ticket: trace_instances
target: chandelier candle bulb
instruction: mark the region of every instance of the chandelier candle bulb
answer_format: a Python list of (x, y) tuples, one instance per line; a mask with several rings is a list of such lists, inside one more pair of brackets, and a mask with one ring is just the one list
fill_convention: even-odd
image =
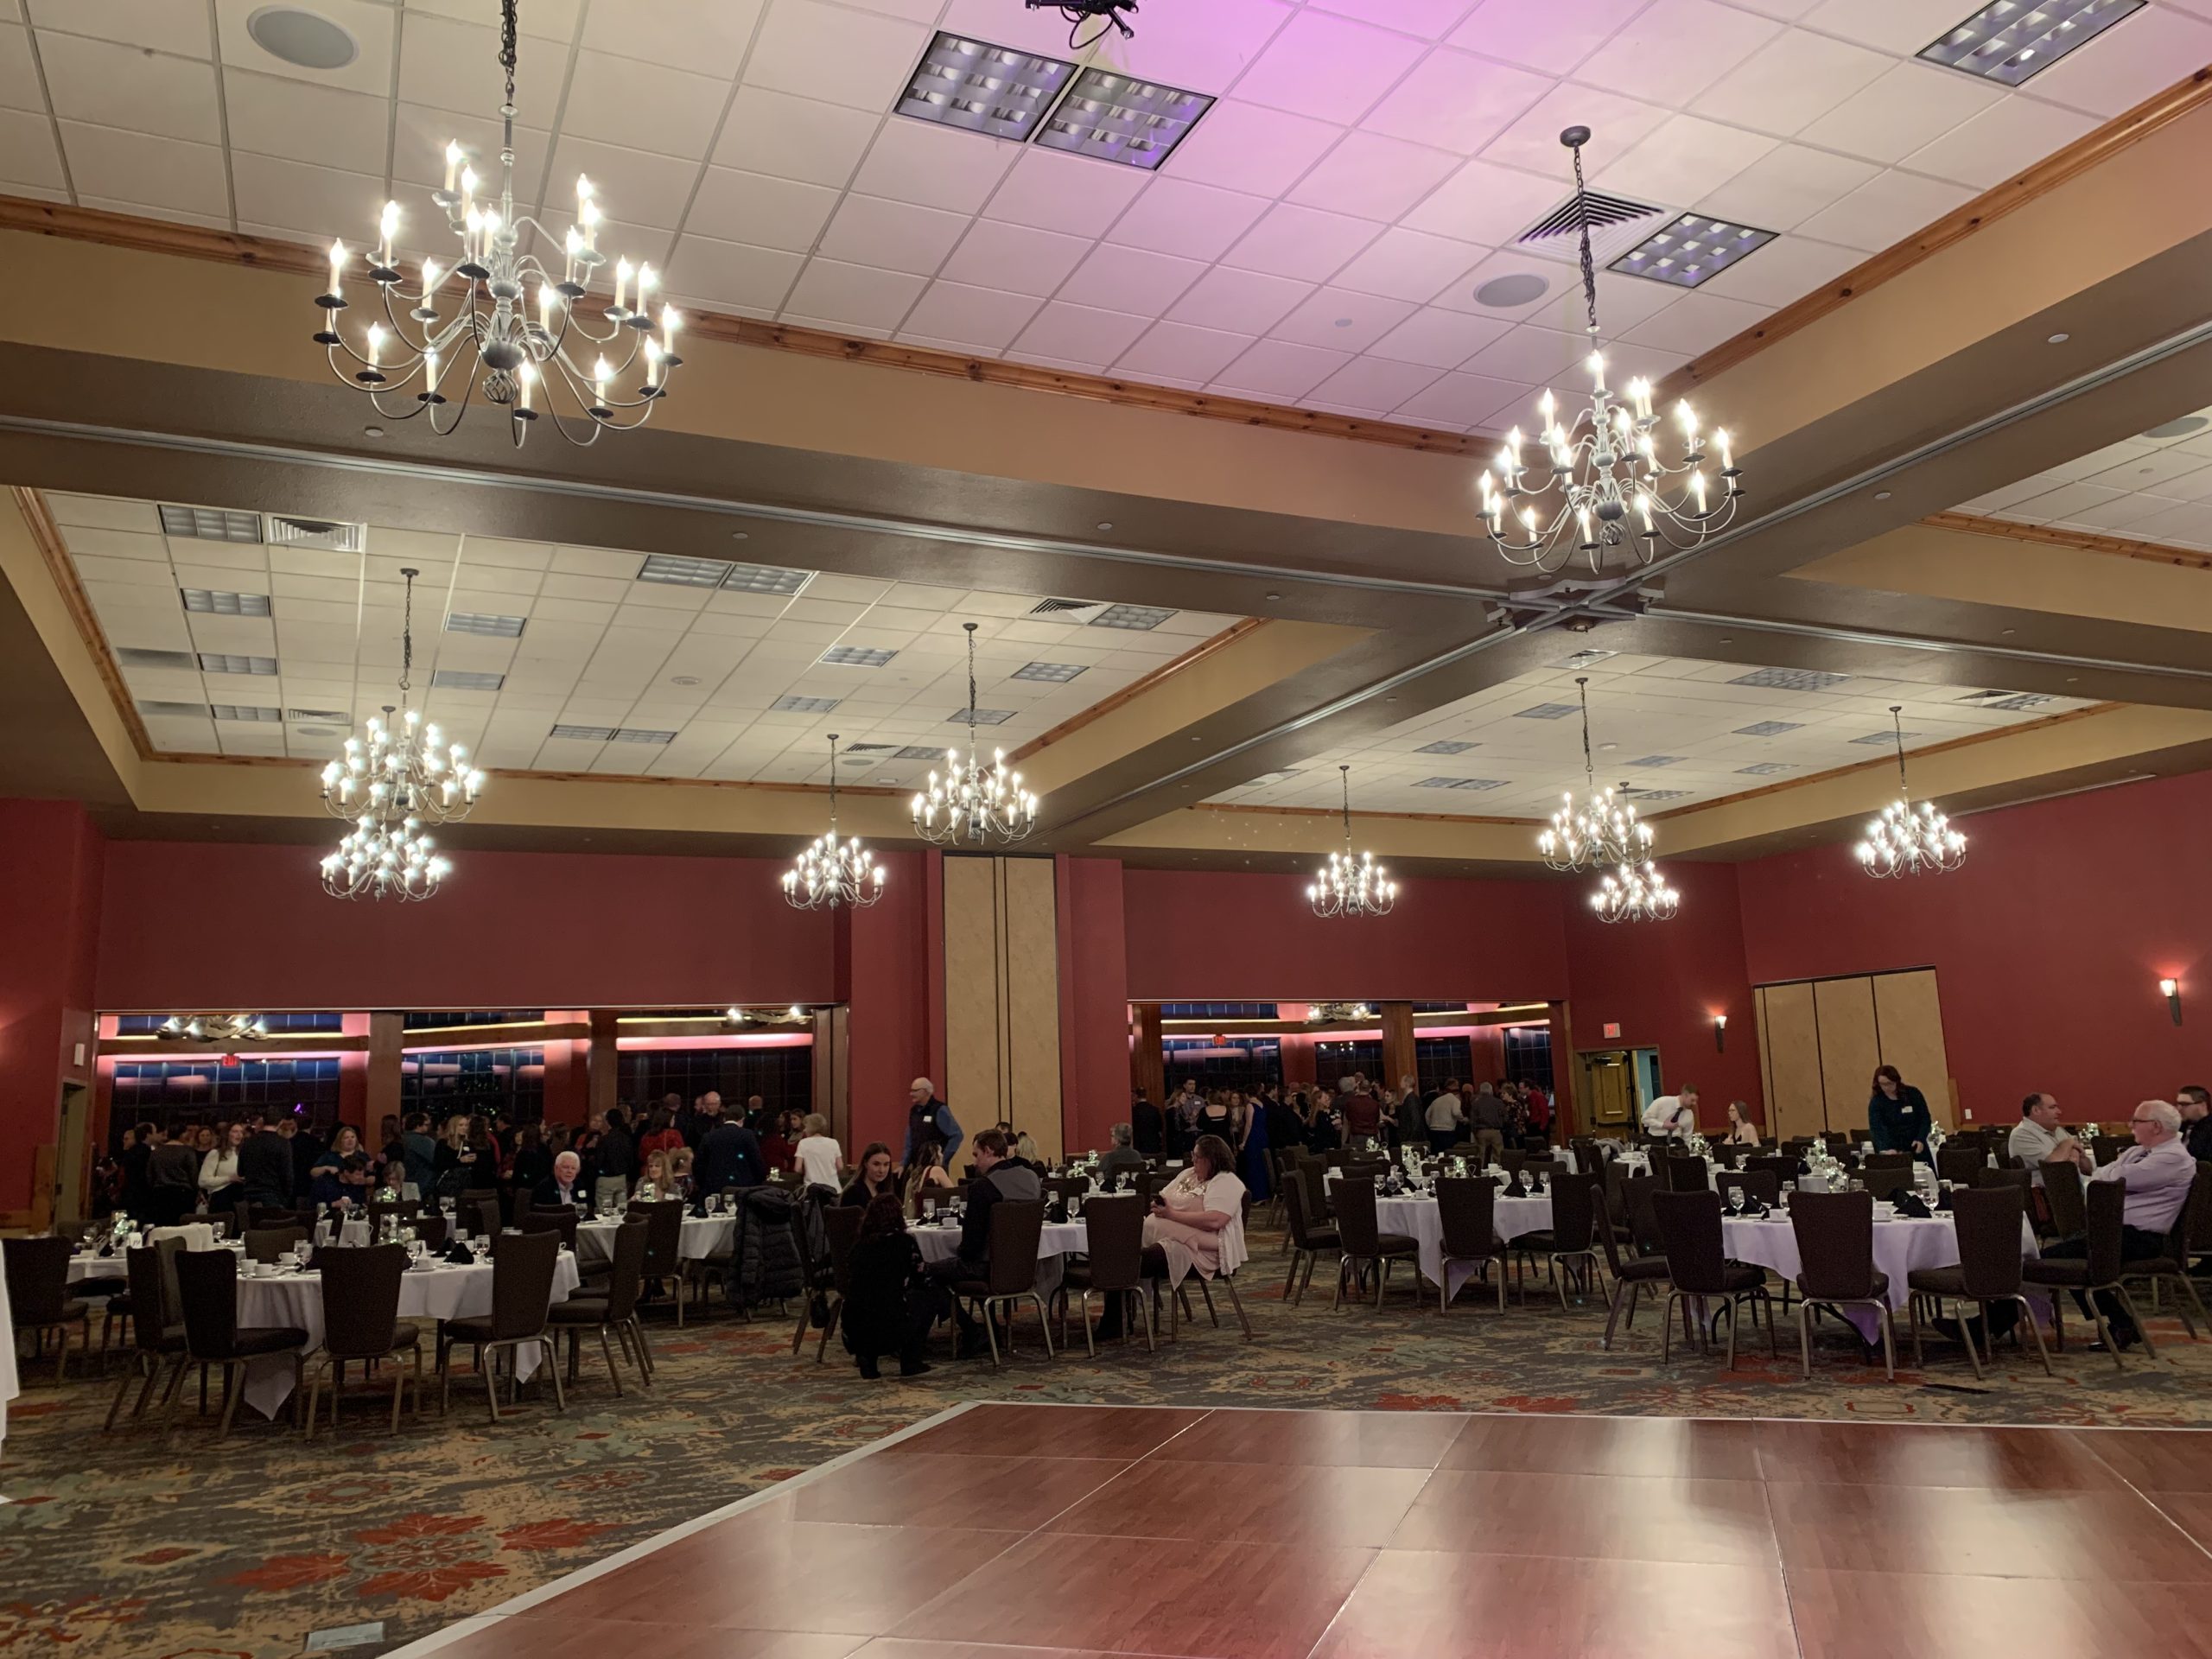
[(330, 279), (327, 293), (329, 298), (335, 300), (342, 298), (341, 274), (347, 257), (346, 247), (342, 241), (334, 241), (329, 251)]
[(464, 158), (464, 153), (458, 141), (449, 141), (444, 150), (445, 171), (442, 190), (449, 197), (454, 189), (460, 168)]
[(648, 295), (658, 283), (658, 275), (648, 261), (639, 264), (637, 272), (634, 310), (642, 316), (646, 312)]
[(625, 302), (632, 273), (631, 264), (626, 258), (618, 260), (615, 269), (615, 282), (612, 308), (608, 315), (618, 317), (627, 312)]
[(564, 242), (566, 265), (563, 280), (566, 284), (574, 285), (577, 262), (582, 245), (582, 239), (580, 232), (572, 226), (566, 233)]
[(1721, 474), (1725, 477), (1732, 475), (1735, 470), (1732, 463), (1732, 443), (1729, 433), (1724, 429), (1717, 429), (1713, 435), (1719, 452)]
[(536, 368), (531, 365), (524, 362), (518, 372), (518, 396), (519, 410), (525, 414), (531, 413), (531, 389), (537, 377)]
[(1692, 474), (1691, 483), (1696, 513), (1701, 517), (1707, 512), (1707, 488), (1702, 472), (1699, 471)]
[(467, 219), (474, 211), (474, 194), (478, 181), (473, 168), (463, 168), (461, 176), (461, 208), (464, 219)]
[(662, 312), (662, 351), (671, 364), (678, 360), (674, 355), (674, 340), (680, 323), (680, 315), (673, 306), (664, 304)]
[[(379, 222), (380, 240), (378, 264), (382, 268), (389, 271), (393, 264), (393, 244), (399, 221), (400, 211), (397, 200), (388, 200), (384, 204)], [(395, 270), (386, 280), (397, 280)]]
[(611, 376), (610, 367), (602, 355), (595, 362), (594, 372), (594, 414), (608, 414), (607, 385)]
[(596, 256), (596, 232), (601, 213), (594, 201), (587, 197), (581, 203), (578, 214), (578, 222), (582, 232), (582, 252), (588, 256)]

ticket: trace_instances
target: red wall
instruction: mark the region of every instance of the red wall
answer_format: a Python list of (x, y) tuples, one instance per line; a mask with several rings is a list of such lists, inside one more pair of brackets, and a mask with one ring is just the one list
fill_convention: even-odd
[(1056, 859), (1064, 1141), (1069, 1150), (1105, 1147), (1114, 1122), (1127, 1121), (1130, 1097), (1130, 1064), (1124, 868), (1116, 860), (1060, 855)]
[(941, 855), (931, 852), (878, 852), (877, 860), (887, 870), (884, 898), (872, 908), (841, 913), (840, 983), (849, 1006), (850, 1155), (872, 1141), (882, 1140), (897, 1154), (902, 1149), (910, 1081), (928, 1071), (932, 1043), (930, 1004), (930, 878)]
[[(1863, 874), (1846, 846), (1755, 861), (1740, 868), (1746, 960), (1751, 979), (1760, 982), (1928, 966), (1936, 968), (1949, 1062), (1961, 1103), (1980, 1120), (2015, 1121), (2019, 1099), (2033, 1089), (2056, 1093), (2073, 1115), (2123, 1119), (2140, 1098), (2171, 1098), (2180, 1084), (2212, 1081), (2212, 772), (2119, 787), (1971, 817), (1959, 825), (1970, 840), (1964, 867), (1951, 874), (1878, 880)], [(2175, 1027), (2156, 982), (2165, 976), (2181, 979), (2185, 1024)]]
[(54, 1141), (63, 1079), (91, 1081), (91, 1067), (75, 1063), (74, 1050), (82, 1042), (89, 1057), (92, 1030), (94, 949), (101, 905), (101, 839), (74, 802), (0, 801), (0, 842), (11, 868), (0, 889), (0, 1211), (26, 1209), (33, 1199), (35, 1147)]

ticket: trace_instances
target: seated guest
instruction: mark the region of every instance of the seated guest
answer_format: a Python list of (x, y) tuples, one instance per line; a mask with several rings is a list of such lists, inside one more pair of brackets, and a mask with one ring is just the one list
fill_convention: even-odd
[(925, 1142), (906, 1173), (902, 1197), (904, 1207), (910, 1220), (919, 1215), (921, 1200), (926, 1196), (951, 1189), (956, 1183), (944, 1164), (944, 1147), (936, 1142)]
[[(854, 1356), (862, 1378), (878, 1380), (880, 1356), (897, 1352), (901, 1377), (918, 1376), (931, 1369), (923, 1357), (927, 1336), (935, 1321), (941, 1295), (926, 1274), (918, 1247), (908, 1234), (898, 1197), (887, 1193), (869, 1200), (849, 1262), (840, 1324), (845, 1345)], [(887, 1147), (882, 1149), (887, 1173), (890, 1158)]]
[(2176, 1093), (2176, 1105), (2183, 1119), (2184, 1140), (2191, 1156), (2201, 1160), (2212, 1159), (2212, 1092), (2202, 1084), (2183, 1085)]
[(1015, 1139), (1012, 1156), (1042, 1174), (1044, 1166), (1041, 1150), (1033, 1137), (1027, 1132), (1022, 1132)]
[(1194, 1144), (1191, 1166), (1158, 1194), (1142, 1231), (1148, 1257), (1156, 1249), (1164, 1259), (1164, 1271), (1171, 1287), (1193, 1269), (1205, 1277), (1235, 1270), (1246, 1258), (1242, 1217), (1247, 1189), (1235, 1173), (1233, 1156), (1222, 1138), (1205, 1135)]
[(378, 1203), (395, 1203), (419, 1200), (420, 1192), (408, 1180), (404, 1160), (395, 1160), (387, 1163), (378, 1174), (372, 1195), (372, 1200)]
[(1728, 1130), (1725, 1139), (1727, 1145), (1757, 1147), (1762, 1144), (1760, 1131), (1757, 1124), (1750, 1120), (1746, 1112), (1746, 1102), (1731, 1101), (1728, 1109)]
[(1111, 1147), (1099, 1160), (1098, 1174), (1102, 1185), (1109, 1191), (1113, 1190), (1125, 1175), (1132, 1180), (1144, 1168), (1144, 1158), (1133, 1147), (1133, 1127), (1127, 1122), (1112, 1125), (1109, 1134)]
[(697, 1191), (696, 1180), (696, 1154), (689, 1146), (679, 1146), (664, 1154), (666, 1179), (664, 1196), (693, 1197)]
[[(2088, 1177), (2091, 1181), (2118, 1181), (2125, 1189), (2121, 1255), (2123, 1263), (2164, 1255), (2167, 1236), (2187, 1201), (2198, 1169), (2180, 1135), (2181, 1116), (2173, 1105), (2161, 1100), (2139, 1103), (2130, 1122), (2135, 1144)], [(2115, 1342), (2123, 1351), (2140, 1341), (2140, 1332), (2122, 1303), (2109, 1290), (2096, 1293)], [(2041, 1252), (2045, 1257), (2086, 1257), (2087, 1239), (2070, 1239), (2050, 1244)], [(2075, 1293), (2086, 1317), (2089, 1310), (2085, 1297)]]
[(764, 1184), (769, 1175), (760, 1141), (753, 1131), (732, 1118), (718, 1117), (702, 1141), (698, 1151), (696, 1179), (700, 1192), (711, 1195), (733, 1186), (750, 1187)]
[(2021, 1106), (2021, 1122), (2010, 1132), (2006, 1151), (2031, 1171), (2033, 1185), (2044, 1185), (2043, 1166), (2069, 1161), (2087, 1173), (2095, 1168), (2093, 1156), (2076, 1138), (2059, 1127), (2061, 1106), (2054, 1096), (2041, 1091), (2025, 1096)]
[(668, 1192), (667, 1155), (656, 1150), (645, 1156), (639, 1181), (632, 1196), (636, 1203), (651, 1203), (673, 1195)]
[(360, 1148), (358, 1132), (350, 1125), (340, 1125), (329, 1146), (310, 1166), (310, 1199), (319, 1208), (358, 1209), (365, 1204), (372, 1181), (367, 1157)]
[[(930, 1275), (948, 1287), (962, 1281), (982, 1278), (988, 1272), (991, 1211), (1000, 1201), (1035, 1202), (1042, 1198), (1042, 1181), (1033, 1168), (1010, 1157), (1007, 1135), (994, 1128), (974, 1136), (970, 1149), (976, 1177), (968, 1186), (960, 1240), (956, 1255), (929, 1263)], [(971, 1357), (986, 1348), (982, 1324), (957, 1303), (954, 1308), (961, 1327), (957, 1357)]]
[(551, 1174), (534, 1189), (532, 1198), (534, 1203), (543, 1205), (573, 1206), (589, 1203), (591, 1195), (583, 1180), (581, 1159), (574, 1151), (560, 1153), (555, 1159)]
[(840, 1185), (842, 1166), (842, 1147), (830, 1134), (829, 1120), (823, 1114), (807, 1114), (802, 1123), (803, 1133), (793, 1149), (793, 1165), (808, 1185), (819, 1185), (836, 1189)]
[(892, 1153), (887, 1143), (874, 1141), (862, 1150), (855, 1178), (841, 1196), (842, 1206), (864, 1206), (880, 1196), (901, 1197), (899, 1185), (893, 1173)]

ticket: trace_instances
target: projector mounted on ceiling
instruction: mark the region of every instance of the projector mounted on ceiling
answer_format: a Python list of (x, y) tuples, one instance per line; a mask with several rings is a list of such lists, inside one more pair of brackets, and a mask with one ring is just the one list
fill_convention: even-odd
[[(1133, 29), (1119, 14), (1126, 11), (1132, 14), (1140, 10), (1136, 0), (1023, 0), (1027, 10), (1051, 9), (1059, 11), (1071, 22), (1070, 48), (1079, 50), (1096, 43), (1110, 29), (1118, 30), (1125, 39), (1135, 37)], [(1083, 34), (1087, 22), (1095, 25), (1088, 35)]]

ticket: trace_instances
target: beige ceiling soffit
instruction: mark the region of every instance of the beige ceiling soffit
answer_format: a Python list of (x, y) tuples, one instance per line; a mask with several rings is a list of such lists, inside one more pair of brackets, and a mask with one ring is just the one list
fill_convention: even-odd
[[(1176, 810), (1100, 840), (1096, 845), (1103, 852), (1156, 849), (1259, 856), (1290, 854), (1319, 859), (1344, 847), (1340, 814), (1256, 809), (1236, 811), (1196, 807)], [(1541, 869), (1529, 823), (1516, 820), (1402, 817), (1354, 813), (1352, 832), (1355, 846), (1387, 862), (1395, 859), (1527, 862)]]
[(1268, 619), (1245, 617), (1162, 666), (1149, 672), (1013, 751), (1007, 759), (1020, 763), (1147, 694), (1246, 634), (1265, 625)]
[(10, 582), (127, 791), (136, 796), (135, 779), (152, 750), (148, 735), (76, 576), (59, 530), (38, 491), (11, 486), (9, 493), (16, 512), (0, 514), (0, 569)]
[(2212, 554), (2150, 542), (2048, 525), (2028, 524), (1955, 512), (1930, 515), (1920, 522), (1930, 528), (2077, 550), (2082, 551), (2200, 569), (2212, 569)]
[(2212, 67), (2207, 66), (2168, 87), (1837, 277), (1821, 289), (1781, 308), (1759, 323), (1694, 359), (1663, 381), (1656, 396), (1669, 400), (1714, 378), (1788, 336), (1842, 309), (1867, 293), (2145, 140), (2175, 121), (2212, 101)]
[[(694, 338), (916, 372), (1244, 425), (1450, 455), (1473, 455), (1485, 442), (1480, 438), (1249, 400), (1210, 396), (1132, 381), (835, 334), (693, 308), (685, 310), (685, 332)], [(296, 276), (327, 275), (327, 258), (317, 249), (282, 240), (17, 197), (0, 195), (0, 228)]]
[[(1369, 822), (1389, 822), (1513, 825), (1534, 830), (1542, 828), (1542, 820), (1498, 816), (1361, 810), (1353, 814), (1356, 837), (1359, 823)], [(1199, 802), (1191, 810), (1200, 812), (1242, 813), (1272, 817), (1324, 817), (1341, 823), (1342, 813), (1340, 808), (1277, 806), (1257, 804)]]

